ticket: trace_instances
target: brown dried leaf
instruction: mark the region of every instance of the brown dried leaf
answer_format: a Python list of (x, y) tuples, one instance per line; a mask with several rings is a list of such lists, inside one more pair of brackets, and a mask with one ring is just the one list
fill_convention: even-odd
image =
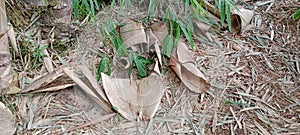
[(65, 68), (67, 67), (62, 67), (42, 77), (35, 81), (29, 86), (22, 90), (22, 93), (33, 92), (31, 91), (36, 90), (42, 87), (47, 85), (48, 84), (49, 84), (55, 80), (63, 75), (63, 72), (62, 72), (64, 68)]
[(192, 58), (190, 50), (188, 49), (186, 44), (182, 41), (180, 40), (177, 47), (175, 48), (171, 59), (169, 64), (174, 71), (175, 71), (178, 76), (187, 87), (192, 91), (198, 93), (202, 93), (206, 91), (210, 86), (210, 84), (208, 83), (206, 78), (202, 73), (196, 66), (194, 61)]
[(151, 27), (152, 31), (156, 37), (159, 41), (161, 43), (162, 43), (165, 37), (168, 33), (168, 29), (166, 28), (168, 28), (166, 23), (158, 22), (156, 23), (154, 23)]
[(103, 90), (98, 83), (96, 79), (92, 74), (86, 65), (79, 65), (77, 68), (82, 71), (82, 72), (89, 81), (95, 90), (95, 93), (100, 96), (99, 98), (104, 100), (104, 101), (108, 103), (109, 102)]
[[(210, 86), (210, 84), (208, 83), (206, 78), (196, 66), (194, 61), (191, 55), (191, 50), (189, 50), (186, 44), (181, 39), (178, 43), (177, 47), (174, 48), (172, 57), (169, 64), (171, 67), (176, 73), (183, 83), (192, 91), (197, 93), (201, 93), (206, 91)], [(153, 33), (154, 33), (158, 40), (162, 43), (164, 38), (167, 34), (167, 25), (160, 22), (158, 22), (152, 26)]]
[(242, 29), (243, 29), (248, 25), (249, 25), (252, 19), (254, 13), (253, 12), (253, 11), (247, 9), (241, 8), (237, 9), (239, 10), (234, 10), (234, 13), (240, 16), (242, 23), (241, 21), (242, 25)]
[[(147, 41), (146, 36), (143, 25), (142, 24), (130, 19), (127, 19), (122, 22), (126, 24), (124, 26), (120, 27), (120, 34), (124, 44), (126, 47), (127, 48), (132, 47), (133, 50), (136, 51), (144, 52), (149, 50), (146, 45)], [(139, 46), (134, 46), (137, 45)], [(138, 48), (135, 48), (136, 47)]]
[(15, 86), (14, 86), (11, 84), (5, 81), (1, 80), (0, 81), (0, 93), (5, 95), (8, 94), (15, 94), (20, 92), (21, 90), (21, 89)]
[(151, 75), (141, 80), (135, 80), (131, 82), (129, 79), (110, 78), (110, 77), (102, 73), (102, 79), (105, 92), (109, 100), (112, 105), (121, 115), (127, 119), (132, 120), (136, 120), (139, 118), (143, 120), (147, 120), (153, 117), (158, 108), (161, 98), (164, 92), (164, 86), (161, 77), (155, 74), (151, 74)]
[(15, 132), (16, 128), (15, 124), (15, 120), (12, 113), (11, 113), (9, 109), (5, 107), (5, 106), (1, 101), (0, 103), (0, 119), (1, 117), (0, 122), (0, 133), (2, 134), (9, 135), (13, 135)]
[(7, 33), (10, 40), (12, 46), (15, 52), (18, 53), (17, 43), (16, 42), (15, 33), (12, 25), (10, 24), (8, 24), (8, 32)]
[(108, 112), (112, 112), (109, 105), (106, 103), (96, 95), (92, 89), (88, 86), (79, 78), (77, 74), (74, 73), (74, 72), (67, 68), (63, 68), (63, 72), (69, 76), (74, 82), (80, 86), (85, 93), (100, 106), (101, 106), (104, 111)]
[(148, 44), (150, 45), (149, 49), (151, 49), (148, 51), (155, 51), (158, 58), (158, 60), (161, 66), (162, 64), (161, 48), (159, 48), (163, 45), (161, 45), (159, 39), (155, 36), (151, 29), (149, 29), (148, 31), (147, 29)]
[[(3, 78), (7, 76), (7, 74), (8, 76), (11, 68), (11, 58), (12, 60), (11, 55), (9, 52), (4, 51), (0, 51), (0, 78)], [(0, 42), (1, 44), (1, 40)]]
[[(52, 59), (51, 59), (47, 49), (44, 49), (43, 52), (45, 55), (43, 58), (43, 61), (44, 65), (46, 68), (48, 72), (52, 72), (54, 71), (54, 67), (52, 63)], [(41, 32), (39, 29), (39, 37), (38, 39), (40, 44), (40, 48), (44, 48), (42, 47), (47, 46), (49, 45), (49, 41), (47, 40), (41, 40), (41, 36), (40, 32)]]

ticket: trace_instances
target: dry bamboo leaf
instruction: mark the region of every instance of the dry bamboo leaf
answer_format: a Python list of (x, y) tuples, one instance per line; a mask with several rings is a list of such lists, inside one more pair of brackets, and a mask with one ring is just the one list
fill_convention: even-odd
[(161, 45), (159, 40), (154, 34), (150, 28), (148, 31), (147, 29), (148, 44), (150, 45), (149, 49), (151, 49), (148, 51), (155, 51), (159, 62), (160, 64), (161, 65), (162, 65), (162, 61), (161, 48), (159, 48), (163, 45)]
[(74, 82), (80, 86), (85, 93), (93, 100), (101, 107), (102, 107), (103, 110), (107, 112), (112, 112), (109, 105), (106, 103), (102, 101), (104, 100), (99, 99), (99, 97), (92, 91), (94, 90), (92, 90), (80, 79), (79, 78), (76, 74), (69, 69), (67, 68), (63, 68), (63, 72), (69, 76)]
[(4, 95), (9, 94), (15, 94), (20, 92), (21, 90), (21, 89), (15, 86), (14, 86), (11, 84), (5, 81), (0, 80), (0, 93)]
[(249, 25), (251, 21), (254, 14), (253, 11), (247, 9), (241, 8), (237, 9), (239, 10), (234, 10), (234, 13), (240, 16), (242, 23), (241, 21), (242, 27), (240, 28), (244, 29), (247, 25)]
[(105, 115), (96, 119), (92, 120), (88, 122), (75, 127), (70, 128), (64, 131), (63, 133), (69, 132), (74, 130), (78, 129), (91, 125), (95, 124), (99, 122), (104, 121), (114, 116), (116, 114), (115, 113), (111, 114)]
[(211, 25), (209, 25), (203, 22), (199, 21), (195, 21), (193, 25), (195, 28), (196, 32), (204, 35), (204, 33), (208, 32), (211, 27)]
[(7, 31), (8, 35), (8, 36), (10, 40), (12, 46), (15, 52), (18, 53), (18, 48), (16, 42), (15, 34), (13, 28), (14, 27), (10, 24), (8, 24), (8, 33)]
[(264, 135), (271, 135), (267, 130), (256, 121), (255, 120), (253, 121), (254, 123), (258, 128)]
[(75, 85), (76, 84), (73, 83), (69, 84), (65, 84), (57, 86), (47, 88), (41, 89), (36, 90), (29, 93), (33, 93), (48, 92), (52, 92), (62, 90)]
[[(3, 78), (9, 75), (11, 68), (11, 58), (12, 60), (11, 55), (9, 52), (1, 51), (0, 52), (0, 78)], [(0, 44), (1, 46), (1, 42), (0, 40)]]
[(1, 101), (0, 103), (0, 133), (4, 135), (12, 135), (14, 134), (16, 129), (14, 116), (13, 115), (8, 108), (6, 108), (4, 104)]
[[(193, 26), (196, 28), (194, 29), (199, 31), (195, 31), (200, 33), (203, 34), (207, 32), (211, 29), (212, 25), (204, 22), (200, 20), (197, 19), (193, 20)], [(208, 13), (208, 18), (211, 18), (213, 20), (220, 20), (220, 19), (216, 17), (216, 16), (209, 12)]]
[(128, 79), (110, 78), (110, 77), (102, 73), (102, 77), (103, 85), (105, 92), (108, 98), (114, 109), (118, 111), (121, 115), (127, 119), (132, 120), (136, 120), (139, 118), (143, 120), (147, 120), (153, 117), (157, 110), (162, 96), (164, 92), (164, 86), (161, 77), (155, 74), (152, 74), (149, 76), (140, 80), (131, 81)]
[[(206, 91), (210, 86), (210, 84), (208, 83), (206, 78), (196, 66), (194, 61), (191, 55), (191, 51), (190, 51), (185, 43), (181, 40), (179, 40), (177, 47), (174, 48), (172, 57), (169, 64), (171, 67), (179, 77), (184, 84), (192, 91), (197, 93), (201, 93)], [(153, 33), (154, 33), (158, 40), (162, 43), (164, 38), (167, 34), (167, 25), (160, 22), (158, 22), (152, 26)]]
[(231, 106), (230, 109), (230, 110), (233, 116), (236, 121), (237, 125), (238, 125), (239, 129), (242, 129), (242, 124), (241, 124), (239, 119), (236, 117), (235, 113), (232, 108)]
[(34, 90), (36, 90), (44, 86), (45, 86), (50, 83), (57, 79), (57, 78), (62, 76), (63, 74), (63, 72), (62, 72), (64, 68), (65, 68), (67, 67), (62, 67), (58, 69), (38, 79), (31, 84), (29, 84), (31, 85), (27, 87), (20, 92), (24, 93), (31, 92)]
[(103, 90), (100, 86), (95, 78), (90, 71), (86, 65), (79, 65), (77, 68), (82, 71), (82, 72), (89, 81), (97, 93), (97, 95), (101, 96), (99, 98), (104, 100), (104, 101), (108, 103), (109, 102)]
[(158, 64), (158, 63), (157, 59), (155, 62), (154, 71), (155, 72), (159, 75), (161, 74), (160, 71)]
[[(43, 52), (45, 55), (45, 57), (43, 57), (43, 61), (46, 68), (48, 72), (53, 72), (54, 70), (53, 64), (52, 63), (52, 59), (48, 56), (50, 56), (46, 48), (45, 50), (44, 48)], [(42, 40), (40, 45), (42, 45), (39, 47), (43, 48), (43, 46), (47, 46), (49, 44), (48, 41), (49, 40)]]
[(188, 50), (187, 45), (183, 42), (180, 40), (177, 47), (175, 48), (171, 59), (169, 64), (171, 67), (182, 81), (191, 91), (198, 93), (202, 93), (206, 91), (210, 86), (206, 78), (196, 66), (190, 54), (191, 54), (190, 50)]
[(161, 46), (164, 39), (168, 33), (168, 29), (167, 29), (168, 27), (166, 23), (158, 22), (156, 23), (154, 23), (151, 27), (151, 29), (154, 34), (161, 44)]
[[(130, 19), (127, 19), (122, 22), (126, 25), (120, 27), (120, 34), (124, 44), (127, 48), (131, 47), (134, 51), (138, 51), (142, 53), (144, 52), (148, 52), (149, 48), (147, 48), (147, 41), (146, 36), (143, 25), (142, 24)], [(138, 46), (135, 46), (136, 45)]]

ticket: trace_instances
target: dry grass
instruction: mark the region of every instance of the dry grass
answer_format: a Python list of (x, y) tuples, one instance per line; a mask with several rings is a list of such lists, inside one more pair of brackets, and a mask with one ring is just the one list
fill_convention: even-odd
[[(212, 45), (198, 43), (194, 55), (199, 68), (208, 78), (212, 86), (205, 94), (196, 94), (191, 92), (185, 87), (171, 70), (167, 69), (163, 78), (167, 88), (159, 109), (154, 118), (146, 122), (139, 121), (135, 122), (125, 120), (117, 114), (115, 115), (106, 114), (77, 87), (66, 89), (56, 92), (49, 92), (37, 94), (14, 95), (15, 115), (18, 122), (17, 134), (60, 134), (69, 129), (66, 134), (178, 134), (282, 134), (300, 134), (300, 65), (300, 47), (299, 22), (292, 21), (291, 16), (300, 5), (296, 0), (289, 0), (272, 3), (267, 3), (256, 8), (252, 24), (262, 24), (260, 26), (245, 30), (241, 35), (233, 37), (232, 35), (213, 37), (219, 42)], [(84, 52), (80, 46), (94, 46), (110, 55), (113, 54), (100, 45), (101, 39), (96, 23), (90, 23), (84, 30), (79, 40), (76, 54)], [(93, 61), (90, 65), (98, 65), (97, 59), (94, 54), (85, 53), (85, 56)], [(70, 61), (71, 57), (64, 57), (65, 61)]]

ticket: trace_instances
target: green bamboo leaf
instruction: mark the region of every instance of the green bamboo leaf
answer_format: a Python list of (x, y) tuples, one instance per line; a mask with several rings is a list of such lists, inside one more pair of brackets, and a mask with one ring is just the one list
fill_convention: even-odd
[(221, 25), (224, 26), (225, 20), (226, 11), (226, 7), (225, 0), (221, 0), (220, 11), (220, 13), (221, 17), (220, 15), (221, 19)]
[(300, 8), (294, 13), (293, 18), (295, 21), (299, 19), (300, 17)]
[(134, 58), (133, 53), (135, 52), (131, 51), (129, 55), (130, 65), (129, 72), (129, 76), (132, 72), (132, 70), (135, 64), (134, 62)]
[(93, 18), (95, 15), (95, 9), (93, 0), (89, 0), (90, 4), (90, 13), (91, 11)]
[(116, 4), (116, 0), (112, 0), (110, 6), (110, 7), (111, 12)]
[(179, 25), (184, 35), (189, 42), (190, 45), (193, 50), (194, 48), (194, 42), (191, 31), (189, 31), (184, 23), (185, 22), (179, 21)]
[(164, 38), (162, 45), (163, 43), (162, 53), (166, 55), (168, 55), (166, 56), (170, 58), (171, 54), (172, 53), (168, 51), (168, 48), (171, 48), (168, 46), (172, 46), (171, 42), (172, 43), (171, 39), (172, 40), (170, 35), (169, 34), (165, 36), (167, 37)]
[(106, 62), (107, 57), (103, 57), (100, 61), (98, 65), (97, 76), (97, 78), (98, 82), (101, 78), (101, 73), (104, 72), (105, 68)]
[(43, 46), (39, 49), (42, 51), (48, 48), (48, 45), (44, 45), (46, 46)]
[(142, 76), (142, 78), (147, 76), (146, 68), (139, 60), (135, 60), (135, 63), (138, 70), (138, 72), (140, 76), (141, 78)]
[(154, 17), (155, 15), (155, 7), (157, 4), (156, 5), (157, 1), (155, 0), (150, 0), (150, 2), (148, 8), (148, 12), (147, 13), (149, 17)]
[(109, 76), (111, 75), (111, 71), (109, 59), (107, 58), (105, 62), (106, 64), (108, 77)]
[(196, 10), (198, 14), (205, 13), (203, 14), (208, 15), (205, 9), (203, 9), (203, 8), (197, 0), (192, 0), (191, 3), (194, 9), (195, 10)]
[(79, 11), (79, 9), (78, 11), (79, 7), (79, 0), (73, 0), (72, 3), (72, 5), (74, 13), (74, 19), (75, 23), (78, 17)]
[(152, 61), (140, 56), (138, 56), (138, 59), (145, 65), (152, 64), (153, 62)]
[(118, 108), (119, 107), (113, 106), (112, 105), (112, 109), (118, 113), (119, 113)]
[(194, 33), (194, 28), (193, 21), (193, 17), (192, 16), (188, 16), (188, 18), (187, 29), (192, 33)]
[(97, 11), (98, 10), (99, 12), (100, 8), (99, 4), (97, 0), (94, 0), (94, 3)]
[(122, 39), (117, 35), (114, 35), (114, 41), (113, 39), (114, 42), (113, 43), (115, 48), (117, 52), (118, 57), (119, 56), (123, 56), (121, 55), (127, 54), (127, 50), (124, 44), (123, 43)]
[(174, 34), (174, 46), (176, 46), (177, 45), (181, 35), (181, 30), (179, 24), (177, 22), (173, 21), (173, 26), (174, 32), (173, 36)]
[(190, 2), (190, 0), (186, 0), (184, 1), (185, 5), (184, 10), (186, 17), (188, 14)]
[(230, 32), (232, 32), (231, 18), (231, 17), (230, 14), (231, 16), (230, 11), (230, 4), (228, 3), (226, 3), (226, 19), (228, 27)]
[(90, 7), (87, 1), (87, 0), (82, 0), (82, 2), (84, 5), (87, 10), (88, 8), (88, 11), (92, 11), (90, 9)]
[(131, 65), (130, 70), (130, 75), (132, 72), (132, 68), (133, 70), (134, 64), (136, 66), (140, 77), (142, 77), (142, 78), (147, 76), (147, 73), (148, 67), (144, 65), (146, 64), (142, 62), (146, 60), (144, 57), (143, 57), (139, 55), (135, 52), (132, 51), (129, 56)]

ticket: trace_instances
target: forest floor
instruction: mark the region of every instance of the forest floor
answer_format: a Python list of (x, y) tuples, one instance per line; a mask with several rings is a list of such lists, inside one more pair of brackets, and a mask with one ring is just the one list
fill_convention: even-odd
[[(162, 98), (159, 109), (150, 121), (128, 121), (116, 113), (106, 113), (77, 86), (71, 80), (65, 76), (58, 78), (47, 86), (64, 86), (61, 84), (71, 84), (66, 88), (57, 88), (50, 91), (9, 95), (2, 96), (2, 102), (9, 106), (17, 121), (17, 134), (144, 134), (215, 134), (219, 135), (238, 134), (287, 134), (300, 134), (300, 21), (294, 21), (292, 16), (300, 5), (297, 0), (271, 1), (262, 1), (248, 2), (248, 9), (255, 11), (251, 22), (252, 28), (242, 30), (240, 35), (234, 35), (225, 32), (215, 37), (218, 44), (207, 44), (199, 42), (195, 44), (194, 57), (197, 65), (207, 78), (211, 86), (208, 91), (202, 94), (197, 94), (189, 91), (171, 69), (165, 69), (163, 80), (167, 88)], [(13, 52), (13, 65), (17, 78), (18, 87), (23, 88), (46, 74), (48, 69), (38, 57), (32, 57), (33, 52), (40, 52), (44, 50), (29, 49), (45, 40), (49, 41), (48, 52), (55, 70), (73, 61), (74, 55), (83, 44), (90, 44), (94, 47), (101, 44), (95, 25), (98, 20), (97, 15), (93, 21), (84, 22), (82, 26), (56, 25), (47, 18), (47, 9), (28, 8), (20, 2), (6, 4), (8, 20), (14, 27), (20, 54)]]

